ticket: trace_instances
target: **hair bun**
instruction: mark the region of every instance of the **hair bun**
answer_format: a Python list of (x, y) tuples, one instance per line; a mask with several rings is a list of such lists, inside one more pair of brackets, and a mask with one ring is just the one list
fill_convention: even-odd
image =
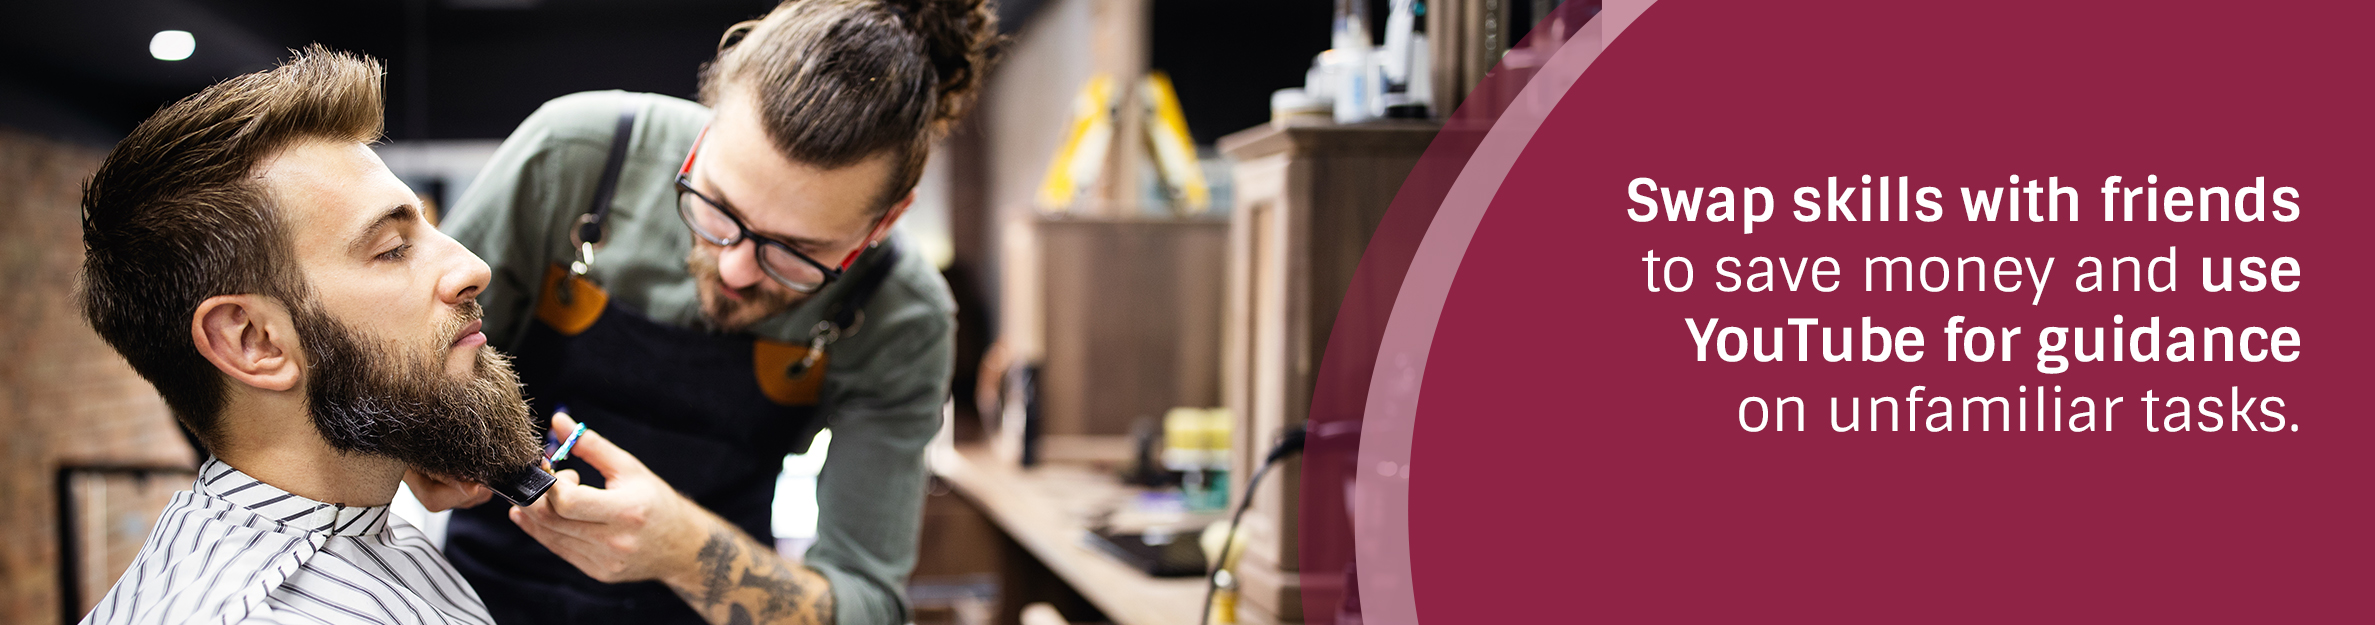
[(969, 109), (978, 95), (982, 76), (989, 65), (994, 47), (999, 43), (995, 6), (987, 0), (885, 0), (884, 4), (896, 12), (908, 28), (919, 36), (938, 77), (939, 106), (934, 117), (938, 123), (954, 122)]

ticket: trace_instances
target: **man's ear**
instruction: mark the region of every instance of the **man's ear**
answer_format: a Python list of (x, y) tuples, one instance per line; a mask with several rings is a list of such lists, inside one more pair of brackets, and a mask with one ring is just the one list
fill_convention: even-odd
[(916, 199), (916, 193), (911, 189), (906, 196), (889, 208), (886, 212), (878, 221), (872, 231), (867, 234), (866, 246), (871, 247), (888, 237), (891, 230)]
[(302, 364), (298, 359), (298, 343), (290, 313), (274, 299), (252, 294), (213, 296), (201, 302), (193, 316), (191, 329), (195, 346), (199, 353), (226, 375), (240, 383), (268, 391), (287, 391), (295, 388), (302, 377)]

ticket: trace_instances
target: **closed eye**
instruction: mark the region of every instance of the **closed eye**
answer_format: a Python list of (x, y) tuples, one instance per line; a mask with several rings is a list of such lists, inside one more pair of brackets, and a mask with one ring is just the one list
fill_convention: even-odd
[[(409, 227), (420, 223), (419, 213), (414, 206), (408, 204), (396, 206), (382, 213), (348, 239), (350, 253), (360, 254), (387, 241), (392, 236), (399, 242), (404, 241), (407, 230), (400, 230), (390, 233), (391, 228)], [(376, 260), (401, 260), (408, 252), (409, 245), (401, 245), (397, 248), (388, 250), (372, 256)]]
[(413, 247), (413, 244), (406, 243), (375, 256), (375, 260), (394, 262), (403, 260), (408, 256), (409, 252)]

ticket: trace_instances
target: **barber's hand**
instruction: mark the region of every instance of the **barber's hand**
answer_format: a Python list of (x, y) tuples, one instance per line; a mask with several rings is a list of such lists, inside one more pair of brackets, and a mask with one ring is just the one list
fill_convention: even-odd
[[(509, 517), (535, 539), (592, 578), (608, 583), (652, 580), (693, 565), (700, 544), (711, 530), (705, 526), (714, 519), (647, 469), (640, 461), (594, 432), (587, 431), (570, 453), (600, 471), (606, 482), (605, 489), (582, 485), (577, 470), (558, 471), (558, 480), (535, 506), (511, 509)], [(566, 415), (555, 415), (551, 425), (553, 433), (564, 436), (577, 424)]]
[(430, 512), (441, 512), (451, 509), (474, 507), (489, 500), (493, 494), (491, 490), (478, 483), (426, 473), (407, 467), (403, 480), (418, 501)]

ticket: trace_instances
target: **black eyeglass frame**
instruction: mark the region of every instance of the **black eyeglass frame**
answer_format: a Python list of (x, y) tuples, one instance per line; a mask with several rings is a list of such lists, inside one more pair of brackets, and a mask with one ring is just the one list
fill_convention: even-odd
[[(746, 223), (728, 206), (709, 197), (694, 188), (687, 173), (680, 172), (674, 179), (679, 192), (679, 216), (693, 233), (709, 243), (723, 247), (730, 247), (746, 239), (756, 242), (762, 249), (772, 247), (784, 252), (816, 269), (824, 279), (813, 285), (803, 286), (782, 275), (762, 258), (759, 263), (761, 269), (780, 284), (801, 293), (811, 293), (839, 279), (845, 271), (830, 267), (800, 252), (789, 244), (751, 232)], [(736, 233), (724, 240), (713, 238), (693, 218), (691, 205), (683, 198), (688, 195), (707, 204), (724, 216), (736, 227)], [(688, 158), (687, 169), (691, 165)]]

